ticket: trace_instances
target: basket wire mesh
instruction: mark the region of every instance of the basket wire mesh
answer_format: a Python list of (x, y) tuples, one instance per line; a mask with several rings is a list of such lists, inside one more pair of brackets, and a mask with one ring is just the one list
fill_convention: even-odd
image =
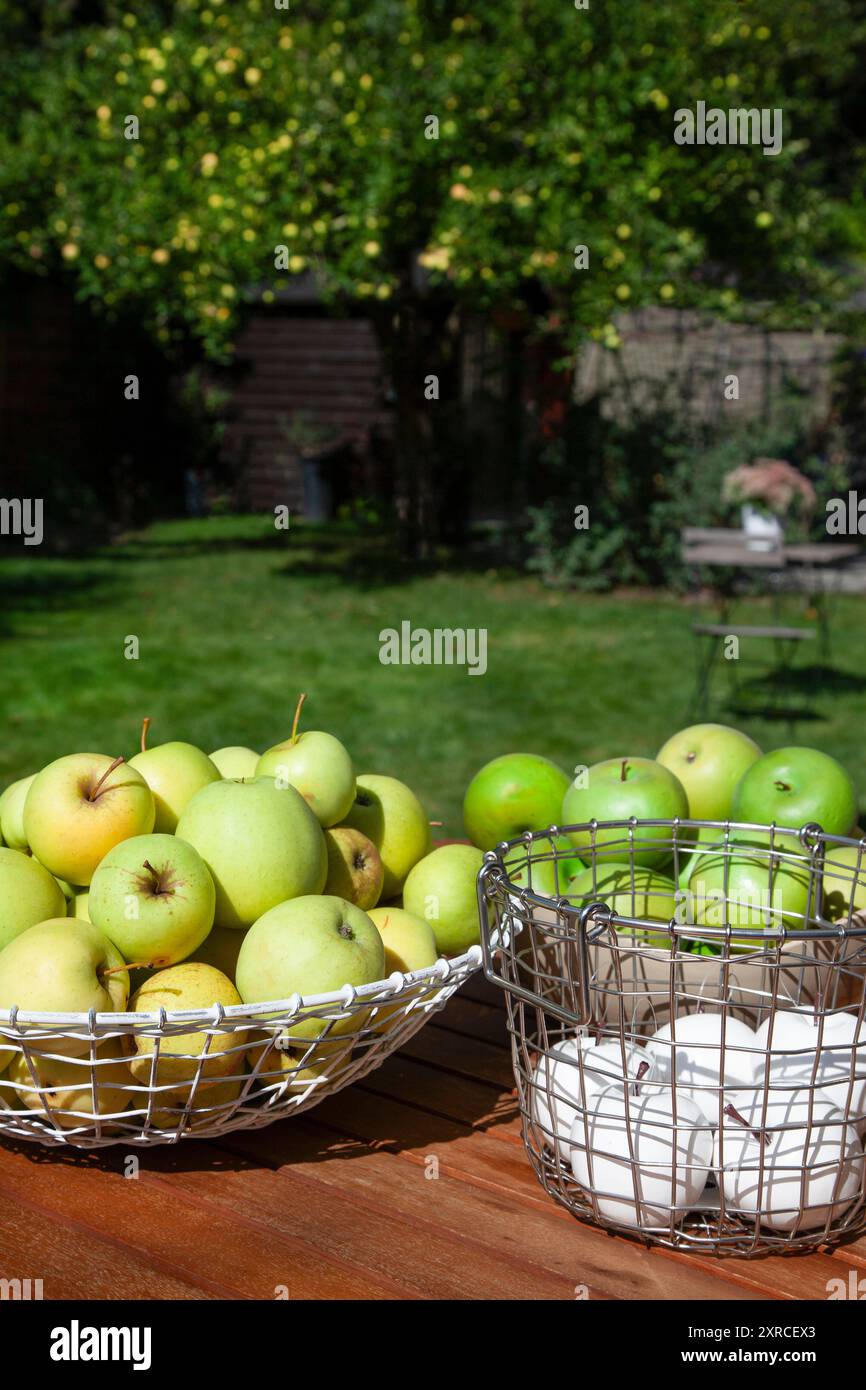
[[(730, 822), (632, 820), (589, 823), (527, 834), (488, 853), (478, 883), (485, 975), (504, 989), (525, 1146), (538, 1179), (551, 1196), (585, 1221), (667, 1247), (741, 1256), (804, 1250), (859, 1233), (866, 1227), (863, 1140), (866, 1122), (866, 913), (866, 841), (827, 835), (816, 825), (794, 828)], [(573, 835), (586, 869), (577, 879), (562, 837)]]
[(321, 996), (192, 1011), (53, 1015), (0, 1010), (0, 1134), (60, 1146), (147, 1145), (178, 1142), (182, 1137), (215, 1137), (233, 1130), (260, 1127), (289, 1114), (299, 1113), (374, 1070), (424, 1024), (482, 964), (481, 948), (473, 945), (465, 954), (409, 974), (397, 972), (386, 980)]

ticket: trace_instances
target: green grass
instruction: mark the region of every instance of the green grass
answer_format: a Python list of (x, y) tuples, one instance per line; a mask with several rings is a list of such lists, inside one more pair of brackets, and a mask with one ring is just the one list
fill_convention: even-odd
[[(266, 517), (165, 523), (85, 558), (50, 558), (28, 552), (0, 559), (0, 786), (69, 751), (133, 752), (143, 715), (153, 718), (151, 742), (185, 738), (209, 750), (238, 742), (262, 749), (286, 736), (299, 690), (308, 691), (305, 727), (328, 728), (347, 743), (359, 770), (388, 772), (410, 782), (447, 834), (459, 834), (462, 790), (473, 772), (495, 754), (522, 749), (544, 753), (568, 769), (622, 753), (650, 755), (686, 720), (695, 679), (689, 606), (673, 596), (650, 594), (587, 595), (546, 591), (535, 581), (511, 575), (450, 570), (411, 573), (401, 565), (387, 536), (358, 537), (341, 528), (299, 528), (276, 534)], [(712, 716), (742, 726), (766, 748), (797, 741), (834, 753), (849, 769), (866, 801), (864, 718), (866, 603), (847, 598), (836, 603), (833, 667), (803, 670), (787, 694), (808, 701), (810, 716), (795, 727), (759, 712), (741, 718), (717, 705)], [(379, 662), (379, 632), (407, 620), (422, 628), (487, 628), (488, 672), (482, 677), (454, 667), (384, 666)], [(751, 696), (760, 706), (778, 700), (755, 667)], [(127, 638), (139, 639), (139, 660), (125, 659)]]

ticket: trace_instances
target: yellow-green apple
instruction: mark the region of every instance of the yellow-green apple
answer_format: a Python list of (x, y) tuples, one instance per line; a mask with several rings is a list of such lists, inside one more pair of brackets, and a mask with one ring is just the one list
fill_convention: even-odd
[(463, 814), (466, 831), (473, 844), (482, 849), (491, 849), (500, 842), (510, 840), (526, 832), (544, 830), (560, 821), (564, 797), (569, 787), (569, 778), (556, 764), (544, 757), (525, 753), (501, 755), (488, 763), (471, 778), (464, 797)]
[(191, 955), (190, 960), (207, 964), (217, 969), (234, 981), (236, 976), (237, 959), (246, 934), (244, 930), (230, 928), (214, 927), (201, 944)]
[(327, 853), (322, 829), (303, 797), (292, 785), (280, 788), (272, 778), (264, 777), (248, 781), (220, 781), (204, 788), (194, 797), (178, 822), (177, 835), (196, 849), (213, 875), (216, 891), (215, 925), (234, 928), (248, 927), (277, 903), (323, 890), (327, 872)]
[(24, 825), (24, 808), (29, 791), (36, 774), (10, 784), (0, 797), (0, 828), (6, 847), (19, 850), (28, 850), (29, 846)]
[(415, 866), (408, 875), (404, 888), (403, 903), (405, 909), (427, 922), (432, 927), (439, 955), (455, 955), (464, 952), (472, 945), (480, 942), (480, 927), (476, 886), (477, 876), (484, 860), (483, 851), (473, 846), (450, 844), (435, 849)]
[[(733, 818), (739, 821), (767, 825), (772, 823), (797, 829), (808, 823), (818, 823), (827, 834), (846, 835), (856, 823), (857, 809), (854, 786), (847, 772), (835, 759), (818, 750), (802, 747), (786, 747), (763, 755), (744, 774), (736, 789), (733, 806)], [(790, 836), (791, 848), (798, 848), (795, 839)]]
[(236, 780), (255, 777), (260, 754), (251, 749), (243, 746), (228, 746), (210, 753), (210, 760), (217, 768), (224, 779)]
[[(726, 850), (710, 851), (699, 856), (694, 863), (688, 886), (688, 920), (696, 925), (779, 931), (782, 926), (800, 930), (807, 925), (805, 918), (810, 908), (810, 878), (808, 865), (779, 854), (761, 856), (749, 853), (749, 845), (731, 844)], [(739, 944), (757, 950), (758, 943), (741, 939)]]
[[(641, 820), (668, 820), (688, 817), (688, 800), (683, 786), (670, 770), (654, 760), (640, 757), (622, 757), (603, 761), (591, 767), (571, 784), (564, 798), (562, 820), (567, 825), (597, 821), (620, 821), (635, 817)], [(641, 825), (635, 832), (633, 857), (630, 851), (628, 827), (602, 830), (594, 834), (590, 829), (570, 831), (570, 837), (579, 855), (588, 860), (595, 845), (597, 859), (620, 862), (633, 859), (636, 864), (646, 867), (659, 867), (669, 856), (670, 828)]]
[(853, 846), (828, 846), (825, 852), (822, 880), (822, 900), (823, 914), (833, 922), (847, 917), (849, 912), (861, 912), (866, 910), (866, 846)]
[(116, 844), (132, 836), (151, 833), (155, 815), (154, 798), (143, 776), (121, 760), (87, 753), (62, 757), (37, 774), (28, 792), (24, 814), (24, 829), (33, 853), (52, 873), (75, 884), (87, 887), (98, 864)]
[(668, 739), (657, 754), (657, 761), (676, 775), (686, 792), (690, 819), (726, 821), (730, 819), (735, 789), (740, 779), (750, 766), (762, 756), (760, 747), (750, 738), (736, 729), (719, 724), (707, 723), (688, 727)]
[(149, 967), (174, 965), (192, 954), (206, 938), (214, 922), (215, 888), (207, 866), (192, 845), (170, 834), (152, 834), (123, 841), (108, 853), (95, 871), (89, 890), (88, 905), (89, 919), (106, 933), (129, 962)]
[(75, 918), (90, 922), (89, 907), (89, 893), (85, 890), (77, 891), (74, 897), (69, 915)]
[[(48, 1110), (61, 1128), (74, 1128), (90, 1124), (94, 1116), (118, 1115), (126, 1109), (132, 1097), (133, 1079), (123, 1053), (120, 1039), (113, 1037), (97, 1044), (95, 1062), (87, 1055), (76, 1059), (31, 1053), (32, 1071), (23, 1053), (16, 1054), (8, 1069), (8, 1078), (15, 1085), (18, 1098), (26, 1109), (44, 1113)], [(52, 1053), (55, 1047), (52, 1043), (46, 1045)]]
[[(192, 1032), (186, 1031), (161, 1038), (153, 1081), (155, 1085), (176, 1087), (188, 1082), (200, 1072), (202, 1077), (224, 1079), (241, 1073), (246, 1039), (243, 1030), (209, 1031), (205, 1028)], [(137, 990), (130, 1004), (130, 1012), (157, 1013), (162, 1009), (169, 1013), (187, 1010), (210, 1010), (215, 1003), (227, 1008), (241, 1003), (241, 998), (230, 979), (210, 965), (187, 961), (156, 973)], [(133, 1053), (129, 1063), (134, 1078), (142, 1085), (151, 1084), (155, 1039), (139, 1033), (131, 1041)]]
[(397, 972), (409, 973), (427, 968), (433, 965), (440, 956), (432, 926), (421, 917), (404, 909), (393, 907), (379, 907), (371, 909), (368, 914), (382, 937), (385, 953), (384, 976)]
[[(677, 917), (677, 886), (672, 879), (646, 867), (636, 866), (633, 871), (628, 863), (602, 863), (582, 870), (569, 884), (568, 897), (577, 908), (596, 901), (605, 902), (617, 915), (669, 923)], [(642, 944), (667, 951), (677, 940), (668, 933), (645, 933), (635, 931)]]
[(66, 913), (69, 917), (74, 915), (73, 906), (75, 897), (78, 889), (66, 880), (52, 875), (62, 894), (66, 905)]
[(45, 920), (62, 916), (67, 911), (65, 897), (55, 878), (44, 867), (31, 857), (9, 848), (0, 848), (0, 950), (13, 939), (29, 928)]
[(291, 737), (267, 750), (259, 759), (256, 770), (257, 776), (269, 776), (276, 779), (278, 786), (293, 785), (306, 800), (323, 827), (331, 827), (343, 820), (353, 803), (356, 786), (353, 764), (345, 747), (331, 734), (321, 731), (298, 732), (298, 724), (305, 695), (301, 695), (296, 709)]
[[(155, 1095), (149, 1123), (160, 1130), (177, 1129), (182, 1120), (185, 1130), (197, 1131), (219, 1123), (229, 1117), (245, 1083), (245, 1077), (241, 1075), (227, 1079), (199, 1079), (194, 1091), (191, 1083), (161, 1091)], [(146, 1112), (147, 1096), (143, 1094), (134, 1101), (135, 1110)], [(234, 1070), (242, 1070), (243, 1062), (240, 1057)], [(143, 1112), (139, 1118), (143, 1121)]]
[[(385, 956), (381, 935), (365, 912), (342, 899), (330, 896), (308, 896), (281, 903), (258, 919), (246, 935), (237, 963), (237, 987), (245, 1003), (288, 999), (294, 994), (309, 996), (337, 991), (347, 984), (358, 987), (383, 979)], [(287, 1031), (286, 1040), (318, 1038), (322, 1033), (353, 1033), (363, 1026), (369, 1011), (361, 1009), (340, 1020), (312, 1017), (293, 1023)]]
[[(16, 1004), (21, 1011), (55, 1013), (119, 1012), (125, 1008), (128, 996), (129, 982), (122, 956), (105, 934), (92, 924), (64, 917), (47, 920), (31, 927), (15, 938), (0, 953), (0, 1010), (7, 1010)], [(69, 1056), (78, 1056), (88, 1053), (90, 1044), (86, 1036), (52, 1040), (52, 1051)], [(13, 1054), (7, 1049), (0, 1051), (0, 1072), (6, 1067)]]
[(383, 899), (387, 900), (398, 895), (411, 868), (430, 851), (431, 841), (429, 819), (421, 803), (408, 786), (393, 777), (374, 774), (360, 774), (354, 802), (344, 818), (344, 824), (359, 830), (371, 840), (379, 851), (384, 867)]
[(160, 834), (174, 834), (181, 814), (197, 792), (206, 786), (221, 780), (221, 772), (202, 750), (189, 743), (176, 741), (149, 748), (144, 748), (146, 733), (142, 731), (142, 751), (129, 760), (129, 766), (135, 768), (143, 777), (153, 793), (155, 808), (154, 831)]
[(327, 879), (323, 890), (325, 894), (345, 899), (366, 911), (378, 904), (384, 880), (384, 867), (376, 845), (359, 831), (347, 826), (325, 830), (328, 861)]

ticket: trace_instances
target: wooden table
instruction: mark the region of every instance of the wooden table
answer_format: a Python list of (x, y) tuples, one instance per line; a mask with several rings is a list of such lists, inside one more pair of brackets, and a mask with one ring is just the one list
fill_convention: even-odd
[(501, 993), (478, 977), (381, 1069), (302, 1116), (216, 1142), (141, 1149), (138, 1179), (122, 1176), (128, 1150), (76, 1155), (0, 1140), (0, 1277), (43, 1278), (45, 1299), (272, 1299), (279, 1288), (291, 1299), (446, 1299), (573, 1300), (583, 1290), (594, 1300), (825, 1300), (828, 1281), (866, 1267), (866, 1240), (831, 1253), (750, 1261), (718, 1260), (661, 1252), (584, 1227), (544, 1196), (524, 1156), (516, 1113)]

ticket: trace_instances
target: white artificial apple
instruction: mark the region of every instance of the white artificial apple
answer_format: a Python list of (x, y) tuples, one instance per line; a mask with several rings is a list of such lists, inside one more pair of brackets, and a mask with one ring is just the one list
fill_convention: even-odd
[[(288, 999), (293, 995), (309, 996), (339, 991), (344, 985), (363, 986), (384, 978), (385, 955), (382, 938), (370, 918), (356, 906), (336, 897), (305, 896), (283, 903), (263, 915), (247, 932), (237, 963), (237, 987), (245, 1003)], [(326, 1030), (329, 1034), (355, 1032), (363, 1025), (369, 1011), (359, 1010), (336, 1021), (312, 1016), (290, 1026), (287, 1032), (287, 1040), (318, 1038)]]
[(408, 786), (393, 777), (366, 773), (358, 776), (354, 802), (343, 818), (345, 824), (361, 831), (377, 846), (384, 866), (384, 880), (381, 898), (386, 901), (399, 895), (410, 871), (431, 849), (431, 836), (429, 819), (421, 803)]
[(323, 827), (335, 826), (345, 818), (355, 798), (355, 774), (351, 759), (345, 747), (331, 734), (320, 731), (298, 732), (298, 723), (305, 696), (298, 701), (291, 737), (266, 751), (258, 760), (256, 775), (274, 777), (279, 785), (293, 785), (306, 800)]
[[(675, 1078), (677, 1102), (684, 1097), (697, 1106), (708, 1124), (715, 1127), (719, 1124), (720, 1088), (742, 1088), (755, 1083), (762, 1064), (755, 1033), (747, 1025), (732, 1017), (711, 1013), (696, 1013), (682, 1016), (660, 1028), (646, 1044), (655, 1065), (654, 1080), (669, 1085)], [(724, 1091), (720, 1101), (724, 1106)]]
[(35, 774), (10, 784), (0, 797), (0, 831), (7, 847), (12, 849), (27, 850), (29, 846), (24, 826), (24, 808), (30, 787), (35, 779)]
[[(159, 1038), (159, 1058), (154, 1062), (155, 1039), (143, 1032), (133, 1038), (134, 1053), (128, 1065), (138, 1084), (178, 1087), (196, 1077), (227, 1079), (242, 1072), (247, 1036), (243, 1029), (219, 1031), (203, 1027), (195, 1032), (183, 1031)], [(211, 966), (187, 961), (156, 973), (137, 990), (130, 1004), (130, 1012), (157, 1013), (163, 1008), (167, 1013), (188, 1010), (210, 1010), (215, 1003), (227, 1008), (241, 1003), (241, 998), (230, 979)]]
[(132, 1097), (133, 1080), (119, 1038), (112, 1038), (97, 1044), (95, 1061), (91, 1061), (89, 1053), (79, 1058), (63, 1058), (51, 1055), (53, 1043), (42, 1044), (50, 1050), (42, 1055), (31, 1052), (32, 1071), (23, 1052), (16, 1054), (8, 1069), (8, 1078), (15, 1086), (18, 1098), (26, 1109), (43, 1113), (48, 1111), (62, 1129), (92, 1125), (94, 1116), (116, 1116), (126, 1110)]
[(127, 960), (139, 965), (163, 967), (180, 962), (197, 950), (212, 928), (215, 908), (215, 888), (208, 868), (192, 845), (169, 834), (156, 834), (124, 840), (106, 855), (94, 874), (89, 890), (88, 909), (90, 920), (108, 935)]
[(280, 789), (272, 778), (264, 777), (249, 781), (220, 781), (204, 788), (192, 800), (178, 823), (177, 836), (194, 846), (210, 870), (216, 889), (215, 925), (236, 928), (247, 928), (269, 909), (289, 899), (322, 891), (327, 873), (327, 853), (322, 829), (303, 797), (291, 785)]
[(147, 721), (142, 733), (142, 751), (129, 761), (129, 766), (136, 769), (143, 777), (152, 791), (155, 805), (154, 831), (159, 834), (174, 834), (181, 814), (197, 792), (207, 785), (220, 781), (222, 775), (219, 770), (203, 751), (191, 744), (183, 742), (170, 742), (150, 748), (146, 747)]
[(443, 955), (455, 955), (466, 951), (471, 945), (480, 943), (480, 924), (477, 894), (477, 877), (484, 861), (484, 854), (480, 849), (462, 844), (451, 844), (438, 847), (413, 867), (404, 884), (403, 899), (405, 909), (428, 921), (433, 931), (439, 953)]
[(832, 1104), (844, 1111), (853, 1125), (866, 1125), (866, 1022), (859, 1025), (856, 1015), (845, 1011), (824, 1013), (806, 1006), (778, 1010), (763, 1021), (755, 1033), (758, 1046), (769, 1053), (768, 1068), (772, 1086), (790, 1087), (816, 1085)]
[(0, 950), (26, 929), (46, 920), (63, 916), (67, 909), (64, 895), (55, 878), (33, 858), (13, 849), (0, 847)]
[[(123, 959), (111, 941), (93, 924), (64, 917), (45, 921), (29, 928), (10, 942), (0, 953), (0, 1010), (8, 1010), (17, 1005), (22, 1012), (77, 1013), (123, 1011), (127, 1002), (129, 982)], [(64, 1056), (81, 1056), (89, 1051), (89, 1040), (83, 1036), (52, 1040), (52, 1050)], [(11, 1049), (0, 1049), (0, 1071), (4, 1070), (13, 1055)]]
[(845, 1124), (843, 1113), (818, 1091), (769, 1091), (765, 1112), (763, 1092), (730, 1092), (715, 1143), (714, 1165), (721, 1178), (727, 1213), (753, 1219), (759, 1215), (761, 1225), (780, 1232), (809, 1231), (842, 1217), (861, 1189), (863, 1153), (854, 1127)]
[(28, 793), (24, 813), (24, 829), (34, 856), (55, 875), (79, 886), (88, 886), (95, 869), (111, 848), (126, 838), (152, 832), (155, 814), (153, 795), (142, 775), (119, 759), (112, 759), (104, 755), (87, 753), (59, 758), (36, 775)]
[(210, 760), (217, 768), (224, 779), (233, 780), (240, 780), (255, 777), (260, 754), (246, 746), (228, 746), (210, 753)]
[(675, 1118), (670, 1094), (641, 1082), (626, 1089), (614, 1083), (590, 1098), (587, 1113), (576, 1117), (570, 1136), (572, 1169), (577, 1182), (597, 1203), (599, 1214), (609, 1221), (646, 1231), (661, 1230), (680, 1224), (702, 1195), (713, 1159), (713, 1136), (700, 1109), (685, 1096), (677, 1098)]
[(323, 893), (343, 898), (366, 911), (378, 904), (384, 880), (384, 867), (376, 846), (361, 832), (346, 826), (339, 826), (325, 831), (328, 860), (328, 871)]
[(719, 724), (709, 723), (690, 726), (668, 739), (656, 756), (657, 761), (674, 773), (686, 791), (690, 818), (696, 820), (727, 821), (731, 816), (734, 792), (741, 777), (761, 755), (761, 750), (753, 740), (738, 730)]
[(553, 1147), (555, 1139), (563, 1148), (563, 1156), (567, 1155), (570, 1137), (575, 1121), (586, 1108), (591, 1098), (613, 1083), (621, 1083), (626, 1076), (630, 1082), (652, 1081), (654, 1068), (653, 1060), (642, 1046), (617, 1039), (596, 1040), (586, 1034), (566, 1039), (552, 1046), (538, 1061), (530, 1081), (532, 1118), (542, 1133), (544, 1142)]

